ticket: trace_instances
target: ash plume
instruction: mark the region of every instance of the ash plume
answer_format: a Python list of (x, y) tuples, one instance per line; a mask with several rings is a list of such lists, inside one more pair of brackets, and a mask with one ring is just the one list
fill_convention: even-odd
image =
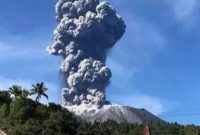
[(107, 86), (112, 75), (110, 69), (105, 65), (106, 57), (106, 51), (115, 45), (116, 42), (121, 38), (125, 31), (125, 26), (124, 22), (120, 16), (116, 14), (116, 12), (112, 6), (108, 2), (104, 1), (96, 0), (59, 0), (56, 5), (56, 18), (59, 24), (54, 31), (54, 42), (47, 49), (50, 54), (60, 56), (61, 60), (60, 70), (64, 80), (63, 79), (64, 84), (63, 86), (62, 93), (64, 105), (69, 106), (84, 104), (102, 105), (110, 103), (106, 100), (105, 90)]

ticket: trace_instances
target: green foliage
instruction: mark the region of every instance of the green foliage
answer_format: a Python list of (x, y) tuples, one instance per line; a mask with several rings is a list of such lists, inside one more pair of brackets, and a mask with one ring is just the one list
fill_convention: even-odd
[(37, 85), (32, 85), (33, 89), (32, 87), (30, 95), (38, 95), (36, 97), (36, 101), (39, 102), (39, 101), (43, 95), (45, 97), (48, 99), (48, 94), (47, 96), (46, 91), (49, 89), (47, 88), (46, 87), (43, 82), (40, 83), (35, 84)]
[(78, 131), (78, 135), (143, 135), (143, 130), (144, 126), (142, 125), (136, 125), (132, 124), (124, 123), (119, 124), (113, 121), (107, 120), (109, 121), (107, 121), (103, 123), (97, 123), (97, 122), (93, 124), (89, 123), (82, 123), (79, 127)]
[(7, 91), (0, 91), (0, 104), (6, 103), (10, 103), (11, 102), (11, 98), (9, 92)]
[(15, 97), (13, 98), (17, 98), (16, 99), (21, 97), (22, 95), (22, 87), (17, 85), (13, 85), (13, 86), (9, 88), (9, 93), (13, 96)]
[[(33, 100), (28, 98), (29, 94), (29, 92), (25, 90), (22, 89), (22, 87), (16, 85), (12, 87), (11, 86), (10, 91), (0, 91), (0, 128), (5, 131), (10, 135), (65, 135), (76, 135), (77, 131), (77, 128), (79, 125), (74, 115), (73, 115), (68, 111), (60, 106), (53, 103), (49, 103), (49, 105), (45, 105)], [(43, 86), (37, 86), (43, 89), (44, 87), (45, 89), (44, 93), (47, 89), (48, 88), (45, 88), (44, 84), (40, 84)], [(14, 100), (13, 101), (10, 95), (12, 94)]]
[[(0, 128), (5, 131), (10, 135), (143, 135), (145, 125), (141, 125), (124, 123), (118, 124), (117, 122), (109, 120), (103, 123), (99, 123), (97, 122), (93, 123), (89, 123), (78, 121), (73, 114), (72, 115), (69, 111), (54, 103), (49, 103), (49, 105), (45, 105), (33, 100), (28, 98), (29, 92), (23, 89), (19, 86), (11, 87), (12, 91), (0, 91)], [(150, 130), (152, 135), (200, 135), (200, 127), (192, 125), (183, 126), (176, 123), (149, 123)], [(10, 95), (11, 93), (14, 97), (13, 101)], [(17, 91), (18, 94), (14, 94), (13, 91)], [(45, 85), (43, 84), (41, 88)]]
[(9, 104), (11, 105), (3, 104), (0, 107), (0, 127), (4, 130), (10, 135), (37, 135), (35, 134), (42, 135), (64, 135), (68, 134), (71, 135), (75, 135), (77, 131), (76, 130), (78, 126), (78, 123), (73, 115), (65, 109), (61, 108), (60, 105), (54, 105), (54, 109), (46, 105), (41, 104), (30, 99), (16, 99), (18, 100), (14, 100)]

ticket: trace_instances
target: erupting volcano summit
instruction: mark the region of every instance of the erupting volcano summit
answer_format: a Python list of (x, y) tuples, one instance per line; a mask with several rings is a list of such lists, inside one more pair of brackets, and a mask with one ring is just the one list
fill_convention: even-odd
[(108, 2), (96, 0), (59, 0), (56, 6), (56, 18), (59, 23), (57, 27), (54, 32), (54, 40), (53, 44), (48, 47), (48, 51), (50, 54), (57, 55), (61, 56), (61, 64), (60, 68), (62, 75), (63, 79), (63, 87), (62, 91), (63, 101), (65, 106), (69, 106), (85, 104), (100, 105), (108, 104), (109, 103), (106, 99), (105, 94), (105, 89), (108, 84), (111, 77), (111, 72), (109, 68), (105, 65), (106, 55), (106, 51), (112, 47), (122, 36), (125, 31), (125, 25), (122, 19)]
[[(115, 116), (122, 117), (120, 113), (124, 114), (128, 109), (125, 107), (116, 105), (112, 105), (109, 101), (106, 100), (105, 90), (107, 86), (112, 75), (110, 70), (105, 64), (106, 58), (106, 54), (116, 43), (123, 35), (125, 31), (126, 26), (122, 18), (118, 15), (113, 7), (109, 3), (105, 1), (95, 0), (59, 0), (56, 5), (56, 18), (59, 24), (54, 31), (54, 40), (53, 44), (47, 47), (48, 53), (61, 57), (60, 71), (63, 80), (62, 89), (62, 95), (64, 106), (71, 111), (80, 116), (84, 118), (90, 118), (90, 122), (98, 119), (102, 119), (98, 121), (103, 121), (108, 119), (112, 113), (111, 109), (115, 109)], [(103, 118), (101, 115), (107, 109), (107, 116)], [(126, 119), (128, 120), (133, 115), (129, 115)], [(129, 114), (132, 112), (130, 110)], [(120, 122), (124, 120), (119, 120)], [(94, 116), (93, 118), (90, 116)], [(115, 117), (112, 119), (116, 119)]]

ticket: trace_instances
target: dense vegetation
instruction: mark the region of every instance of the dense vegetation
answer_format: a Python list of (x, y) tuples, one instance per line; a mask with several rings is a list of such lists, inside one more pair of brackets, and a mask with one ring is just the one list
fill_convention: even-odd
[[(122, 124), (118, 124), (113, 121), (108, 121), (104, 123), (94, 123), (94, 124), (82, 122), (77, 120), (74, 115), (69, 112), (65, 109), (60, 106), (53, 103), (46, 105), (39, 103), (41, 96), (48, 97), (45, 93), (47, 89), (43, 83), (33, 85), (33, 89), (29, 92), (16, 85), (12, 86), (8, 91), (0, 91), (0, 129), (4, 131), (10, 135), (143, 135), (144, 129), (144, 125), (140, 125), (128, 124), (124, 123)], [(195, 126), (193, 125), (183, 126), (176, 123), (172, 124), (166, 123), (150, 123), (151, 135), (200, 135), (200, 127)], [(30, 94), (36, 94), (36, 99), (35, 101), (29, 98)]]

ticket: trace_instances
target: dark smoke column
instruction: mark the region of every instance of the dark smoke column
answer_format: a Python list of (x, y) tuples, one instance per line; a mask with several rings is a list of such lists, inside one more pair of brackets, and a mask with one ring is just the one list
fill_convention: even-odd
[(105, 65), (106, 55), (106, 51), (115, 45), (116, 42), (121, 38), (125, 31), (125, 25), (122, 19), (108, 2), (96, 0), (59, 0), (56, 6), (56, 10), (58, 25), (54, 32), (54, 40), (53, 44), (49, 46), (47, 50), (50, 54), (57, 55), (61, 57), (61, 64), (60, 68), (64, 82), (62, 91), (63, 101), (65, 106), (70, 106), (86, 104), (87, 105), (104, 105), (110, 103), (106, 101), (105, 93), (105, 89), (108, 84), (111, 77), (111, 72), (109, 68)]

